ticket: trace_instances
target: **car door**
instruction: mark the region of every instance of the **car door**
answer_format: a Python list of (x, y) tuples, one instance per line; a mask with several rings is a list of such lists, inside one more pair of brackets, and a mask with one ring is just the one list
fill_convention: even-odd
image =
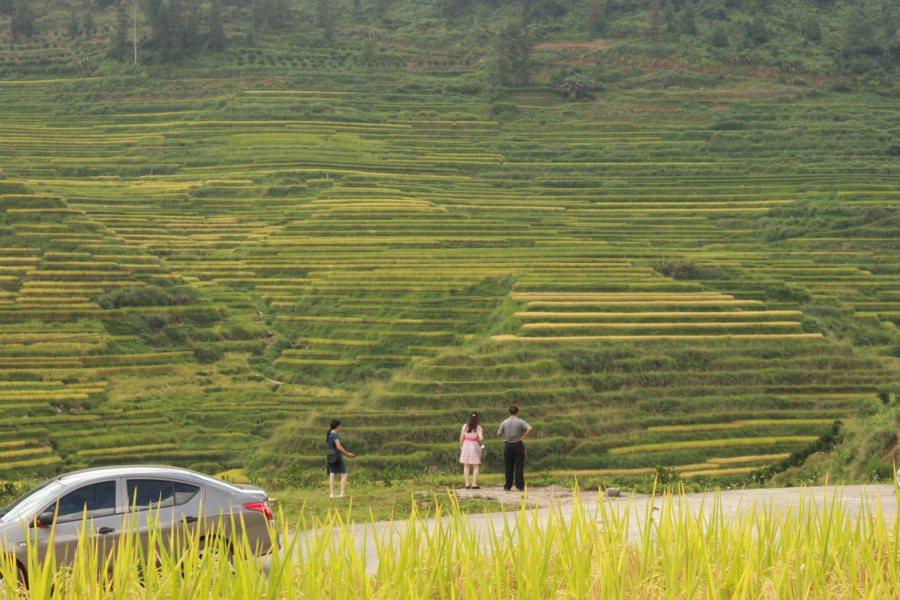
[(180, 547), (184, 547), (186, 537), (194, 531), (199, 515), (199, 507), (202, 501), (202, 487), (167, 478), (138, 477), (125, 480), (125, 492), (127, 496), (127, 509), (129, 517), (145, 553), (150, 550), (151, 541), (156, 552), (162, 550), (180, 552)]
[[(44, 508), (42, 512), (56, 512), (56, 517), (52, 527), (36, 527), (35, 538), (41, 560), (46, 556), (52, 543), (57, 566), (71, 566), (78, 545), (83, 541), (94, 544), (100, 560), (105, 564), (111, 565), (121, 538), (123, 526), (123, 507), (119, 501), (119, 479), (111, 479), (84, 485), (72, 490), (65, 490), (58, 499)], [(82, 539), (82, 524), (86, 525), (86, 539)]]

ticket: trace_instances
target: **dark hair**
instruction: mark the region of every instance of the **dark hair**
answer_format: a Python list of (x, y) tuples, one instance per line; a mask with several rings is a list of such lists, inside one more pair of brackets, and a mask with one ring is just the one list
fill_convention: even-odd
[(341, 425), (341, 421), (338, 419), (332, 419), (330, 424), (330, 428), (327, 435), (326, 440), (327, 441), (329, 441), (330, 434), (333, 430)]
[(466, 431), (470, 433), (476, 430), (479, 424), (479, 416), (477, 412), (471, 412), (466, 424)]
[(514, 405), (513, 405), (509, 407), (509, 411), (508, 411), (510, 415), (517, 415), (519, 411), (518, 407)]

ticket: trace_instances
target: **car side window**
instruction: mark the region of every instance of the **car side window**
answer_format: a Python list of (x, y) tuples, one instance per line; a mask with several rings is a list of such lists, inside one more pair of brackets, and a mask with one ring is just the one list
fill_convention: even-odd
[(144, 479), (127, 480), (128, 507), (140, 510), (151, 508), (155, 509), (176, 506), (186, 503), (198, 493), (200, 488), (192, 485), (166, 480)]
[[(114, 515), (116, 510), (116, 481), (106, 481), (82, 487), (64, 495), (60, 499), (57, 514), (57, 522), (80, 520), (86, 510), (88, 519)], [(55, 506), (50, 506), (47, 510), (54, 510)]]

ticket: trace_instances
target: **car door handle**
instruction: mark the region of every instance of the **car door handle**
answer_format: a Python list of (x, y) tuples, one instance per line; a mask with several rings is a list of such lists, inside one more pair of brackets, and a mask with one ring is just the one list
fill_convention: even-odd
[(185, 522), (188, 524), (194, 523), (198, 521), (198, 518), (193, 516), (189, 516), (185, 517)]
[(106, 527), (102, 527), (96, 532), (99, 534), (103, 535), (115, 532), (115, 528)]

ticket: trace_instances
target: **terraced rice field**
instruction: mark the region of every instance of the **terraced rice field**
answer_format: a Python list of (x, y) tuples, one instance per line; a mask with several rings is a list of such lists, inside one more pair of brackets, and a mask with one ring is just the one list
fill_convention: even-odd
[[(589, 122), (511, 123), (406, 119), (396, 98), (380, 107), (353, 95), (341, 99), (344, 114), (317, 117), (293, 112), (296, 89), (229, 92), (226, 111), (210, 100), (113, 100), (106, 115), (94, 114), (78, 101), (57, 98), (53, 82), (0, 88), (0, 242), (0, 470), (8, 474), (128, 461), (173, 463), (204, 469), (280, 466), (292, 460), (319, 469), (324, 428), (333, 415), (344, 419), (346, 443), (368, 468), (452, 466), (457, 459), (458, 424), (469, 410), (480, 410), (490, 429), (514, 402), (536, 429), (529, 448), (531, 468), (583, 473), (641, 474), (658, 463), (701, 475), (738, 475), (804, 446), (897, 376), (897, 367), (878, 353), (896, 343), (900, 296), (896, 228), (900, 175), (872, 138), (836, 125), (824, 133), (813, 105), (789, 115), (795, 136), (784, 139), (769, 117), (782, 114), (780, 105), (753, 106), (751, 111), (661, 115), (654, 122), (622, 116)], [(875, 107), (840, 107), (849, 118), (888, 119)], [(717, 125), (724, 119), (755, 131), (741, 142)], [(796, 223), (818, 210), (824, 217), (814, 233)], [(500, 464), (500, 447), (491, 439), (485, 457), (490, 467)], [(837, 209), (859, 215), (835, 226)]]

